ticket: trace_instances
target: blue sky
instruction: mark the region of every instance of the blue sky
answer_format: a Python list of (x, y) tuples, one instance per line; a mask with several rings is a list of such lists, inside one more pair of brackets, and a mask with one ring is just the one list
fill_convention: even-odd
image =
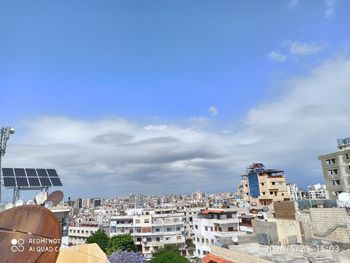
[[(0, 82), (2, 110), (0, 124), (16, 126), (18, 133), (11, 139), (17, 151), (9, 149), (7, 160), (9, 165), (55, 166), (67, 180), (67, 191), (73, 193), (77, 189), (71, 177), (78, 178), (79, 171), (73, 169), (77, 164), (57, 163), (42, 154), (38, 156), (24, 150), (30, 145), (35, 152), (41, 144), (60, 146), (62, 158), (69, 155), (71, 150), (64, 151), (66, 143), (61, 141), (59, 133), (55, 139), (49, 135), (56, 125), (62, 125), (72, 130), (81, 125), (90, 129), (103, 125), (104, 121), (114, 120), (118, 125), (101, 129), (101, 134), (93, 134), (83, 142), (71, 140), (72, 136), (62, 136), (72, 145), (87, 146), (91, 139), (105, 134), (121, 134), (117, 127), (122, 122), (132, 125), (138, 132), (126, 130), (124, 135), (133, 134), (134, 141), (175, 136), (173, 132), (148, 135), (144, 139), (141, 131), (146, 127), (171, 127), (185, 131), (191, 129), (215, 136), (232, 133), (235, 141), (253, 141), (249, 148), (256, 149), (261, 134), (257, 133), (251, 134), (249, 120), (261, 109), (266, 110), (266, 105), (278, 103), (281, 98), (287, 100), (296, 89), (302, 95), (308, 86), (301, 84), (319, 80), (316, 70), (323, 72), (327, 67), (346, 68), (348, 56), (349, 34), (349, 1), (286, 1), (127, 1), (0, 1)], [(193, 184), (193, 192), (199, 188), (208, 191), (228, 191), (227, 185), (235, 185), (238, 171), (244, 171), (245, 166), (254, 161), (265, 160), (288, 171), (292, 180), (304, 186), (321, 181), (317, 158), (318, 151), (310, 152), (308, 157), (313, 163), (312, 167), (297, 167), (285, 161), (278, 162), (277, 153), (272, 154), (267, 158), (264, 151), (255, 156), (248, 155), (238, 162), (220, 163), (223, 159), (242, 154), (228, 145), (218, 156), (217, 160), (221, 166), (220, 171), (201, 168), (200, 173), (207, 174), (207, 184)], [(95, 169), (90, 176), (108, 176), (109, 180), (117, 180), (125, 171), (116, 169), (136, 162), (139, 166), (144, 163), (133, 156), (117, 165), (103, 163), (105, 158), (100, 155), (85, 159), (78, 152), (81, 159), (79, 166), (86, 174)], [(158, 190), (141, 183), (144, 170), (140, 169), (133, 173), (128, 170), (128, 178), (133, 182), (123, 184), (122, 191), (118, 188), (106, 190), (106, 194), (136, 191), (151, 192)], [(189, 143), (184, 143), (182, 155), (157, 166), (158, 161), (146, 161), (156, 169), (149, 174), (163, 174), (170, 171), (161, 166), (172, 167), (180, 162), (188, 162), (205, 159), (201, 154), (187, 157)], [(338, 127), (336, 134), (315, 131), (308, 136), (314, 138), (316, 133), (327, 134), (318, 138), (327, 142), (322, 150), (334, 151), (336, 136), (348, 136), (345, 126)], [(168, 192), (190, 192), (191, 188), (178, 182)], [(159, 153), (160, 149), (151, 144), (151, 149), (142, 149), (149, 154)], [(82, 190), (81, 195), (101, 194), (99, 188), (95, 191)], [(207, 186), (217, 177), (223, 178), (221, 183), (211, 187)], [(185, 169), (173, 173), (185, 173), (187, 179), (192, 172)], [(279, 118), (294, 120), (289, 112)], [(113, 156), (120, 148), (106, 150)], [(46, 138), (41, 138), (36, 131), (48, 134)], [(197, 151), (202, 153), (206, 146), (201, 144)], [(340, 93), (344, 91), (344, 83), (338, 85)], [(302, 141), (298, 141), (300, 145), (299, 151), (304, 152)], [(198, 181), (185, 179), (186, 185)], [(25, 161), (20, 157), (25, 153), (29, 155)], [(160, 189), (170, 181), (160, 182)], [(278, 121), (267, 126), (283, 125)], [(310, 105), (308, 100), (300, 108)], [(92, 165), (90, 160), (101, 160)], [(307, 174), (314, 174), (307, 179), (303, 179)], [(291, 147), (282, 150), (288, 152)], [(103, 168), (99, 169), (100, 161)], [(129, 148), (123, 150), (134, 151)]]

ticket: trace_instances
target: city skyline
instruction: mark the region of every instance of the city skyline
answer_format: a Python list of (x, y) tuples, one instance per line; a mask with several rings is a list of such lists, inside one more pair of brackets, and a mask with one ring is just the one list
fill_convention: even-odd
[[(2, 38), (0, 45), (0, 83), (2, 98), (1, 125), (16, 127), (16, 133), (8, 142), (7, 153), (3, 159), (3, 167), (55, 168), (61, 176), (66, 197), (125, 195), (132, 192), (149, 194), (190, 193), (199, 190), (206, 192), (233, 192), (245, 168), (253, 162), (263, 162), (267, 168), (284, 169), (287, 181), (304, 187), (323, 182), (322, 166), (317, 157), (337, 149), (336, 139), (350, 136), (348, 92), (350, 84), (349, 36), (347, 10), (350, 4), (344, 1), (298, 1), (294, 0), (246, 3), (224, 1), (219, 5), (206, 1), (166, 3), (159, 1), (139, 3), (127, 1), (105, 1), (104, 5), (82, 1), (41, 2), (37, 5), (15, 1), (0, 3), (0, 31)], [(4, 198), (11, 198), (12, 192), (6, 191)]]

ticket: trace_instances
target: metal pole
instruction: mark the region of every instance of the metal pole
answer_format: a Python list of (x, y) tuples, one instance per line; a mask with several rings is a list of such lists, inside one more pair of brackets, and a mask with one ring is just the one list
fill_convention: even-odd
[(2, 192), (1, 194), (2, 186), (2, 168), (1, 166), (2, 156), (4, 156), (6, 152), (6, 146), (7, 142), (10, 137), (10, 135), (15, 133), (15, 131), (13, 128), (9, 127), (3, 127), (1, 128), (0, 141), (0, 204), (2, 201)]

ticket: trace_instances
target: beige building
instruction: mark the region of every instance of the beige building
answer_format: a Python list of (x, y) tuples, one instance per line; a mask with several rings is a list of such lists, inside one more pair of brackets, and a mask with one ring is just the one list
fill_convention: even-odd
[(280, 170), (270, 169), (266, 169), (262, 163), (254, 163), (247, 168), (246, 174), (242, 175), (242, 179), (238, 187), (240, 195), (244, 201), (248, 202), (253, 205), (271, 205), (275, 201), (286, 201), (291, 200), (291, 195), (287, 192), (286, 179), (284, 175), (284, 171)]
[(337, 199), (338, 194), (342, 192), (350, 193), (350, 138), (343, 139), (338, 139), (338, 151), (317, 157), (321, 161), (325, 182), (330, 199)]

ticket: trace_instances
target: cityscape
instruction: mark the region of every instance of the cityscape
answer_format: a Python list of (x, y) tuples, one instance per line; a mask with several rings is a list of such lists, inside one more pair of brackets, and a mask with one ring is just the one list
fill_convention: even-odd
[(128, 0), (84, 1), (0, 1), (0, 80), (1, 102), (0, 127), (0, 263), (64, 263), (68, 262), (113, 263), (333, 263), (350, 262), (350, 87), (350, 42), (349, 19), (350, 2), (339, 0), (197, 1), (132, 1)]

